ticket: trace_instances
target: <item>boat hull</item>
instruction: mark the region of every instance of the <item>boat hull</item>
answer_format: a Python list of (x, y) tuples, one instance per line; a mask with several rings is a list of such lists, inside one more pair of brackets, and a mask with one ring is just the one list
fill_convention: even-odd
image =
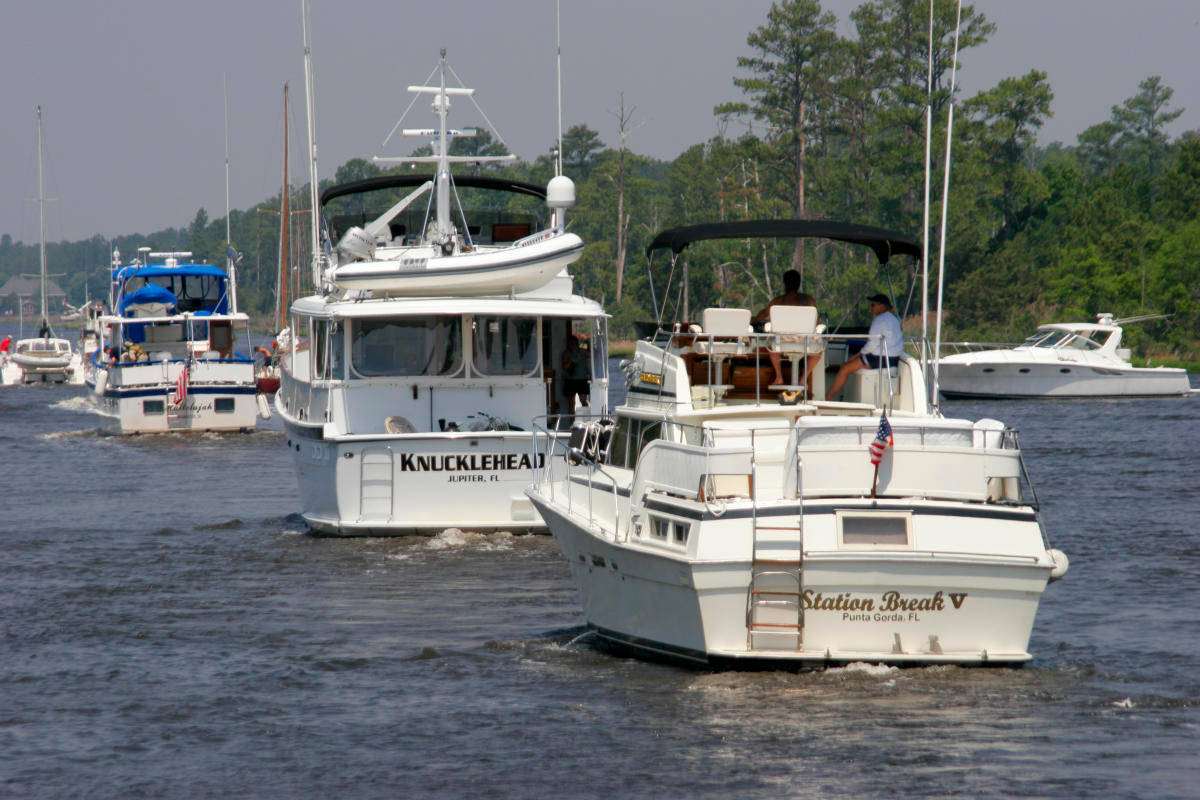
[(530, 432), (511, 431), (475, 433), (324, 436), (324, 426), (305, 424), (289, 416), (276, 396), (276, 412), (283, 418), (287, 445), (295, 461), (305, 523), (318, 532), (344, 536), (434, 534), (451, 527), (479, 531), (545, 532), (545, 525), (524, 493), (533, 463)]
[(1106, 366), (1061, 362), (995, 362), (981, 361), (959, 362), (943, 359), (939, 366), (939, 389), (945, 397), (1014, 398), (1055, 397), (1068, 398), (1091, 398), (1187, 395), (1190, 389), (1186, 370), (1171, 368), (1143, 368)]
[[(1019, 666), (1031, 658), (1027, 649), (1035, 614), (1052, 567), (1050, 560), (1028, 557), (1003, 558), (933, 553), (880, 551), (872, 553), (806, 552), (800, 593), (802, 632), (756, 633), (753, 645), (747, 625), (752, 565), (749, 558), (697, 560), (613, 540), (611, 535), (532, 489), (530, 495), (567, 559), (579, 589), (588, 626), (610, 646), (645, 657), (709, 668), (820, 668), (861, 661), (903, 665), (942, 664)], [(993, 535), (1040, 540), (1036, 522), (1030, 514), (1009, 519)], [(926, 535), (964, 529), (972, 520), (941, 515), (930, 518)], [(831, 514), (805, 514), (805, 527), (818, 532), (835, 524)]]
[(123, 434), (182, 432), (228, 432), (253, 430), (256, 425), (258, 411), (252, 361), (236, 360), (192, 362), (185, 396), (182, 403), (175, 402), (179, 372), (183, 367), (183, 362), (153, 362), (114, 366), (94, 372), (87, 381), (97, 412), (115, 422), (116, 429)]
[(531, 292), (544, 286), (582, 254), (584, 245), (579, 237), (572, 233), (556, 234), (547, 232), (505, 248), (445, 256), (435, 255), (425, 247), (422, 252), (372, 261), (354, 262), (338, 266), (329, 272), (329, 280), (340, 288), (385, 291), (394, 296), (436, 296), (447, 295), (480, 296)]

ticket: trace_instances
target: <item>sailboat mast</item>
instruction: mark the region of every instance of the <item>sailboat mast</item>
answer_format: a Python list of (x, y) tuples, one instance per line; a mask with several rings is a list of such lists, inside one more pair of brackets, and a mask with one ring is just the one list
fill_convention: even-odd
[(223, 74), (224, 117), (225, 159), (226, 241), (226, 264), (230, 282), (230, 309), (232, 313), (237, 313), (237, 289), (235, 253), (231, 238), (230, 178), (230, 171), (227, 80)]
[(309, 151), (310, 217), (310, 231), (312, 247), (312, 269), (314, 288), (320, 289), (321, 279), (321, 250), (319, 238), (319, 203), (316, 136), (315, 127), (315, 101), (313, 81), (311, 32), (311, 0), (303, 0), (303, 24), (307, 127)]
[(289, 168), (288, 164), (289, 154), (289, 85), (285, 82), (283, 89), (284, 116), (283, 133), (283, 175), (281, 203), (281, 223), (279, 257), (279, 273), (277, 287), (277, 303), (275, 319), (275, 331), (283, 328), (283, 320), (286, 315), (289, 277), (288, 260), (289, 253), (288, 234), (290, 221), (289, 210)]
[(38, 188), (40, 243), (40, 306), (42, 333), (48, 333), (47, 286), (46, 230), (45, 216), (44, 169), (43, 165), (44, 157), (42, 126), (42, 109), (40, 105), (36, 107), (37, 119), (38, 178)]

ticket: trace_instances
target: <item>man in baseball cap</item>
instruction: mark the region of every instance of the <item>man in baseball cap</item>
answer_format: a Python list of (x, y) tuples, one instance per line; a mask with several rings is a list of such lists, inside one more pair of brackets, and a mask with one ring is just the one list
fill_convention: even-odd
[(885, 364), (894, 367), (903, 351), (903, 335), (899, 319), (892, 311), (892, 303), (885, 294), (875, 294), (867, 297), (873, 318), (868, 335), (868, 340), (859, 353), (845, 362), (839, 370), (826, 396), (826, 400), (830, 400), (840, 392), (850, 374), (864, 368), (876, 369)]

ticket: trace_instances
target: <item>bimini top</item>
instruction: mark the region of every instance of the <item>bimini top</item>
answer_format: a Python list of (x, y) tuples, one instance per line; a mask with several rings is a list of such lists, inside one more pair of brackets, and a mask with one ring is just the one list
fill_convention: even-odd
[[(428, 181), (434, 181), (436, 176), (428, 174), (419, 175), (403, 174), (401, 175), (385, 175), (346, 183), (330, 187), (321, 193), (320, 202), (323, 207), (331, 200), (344, 196), (394, 188), (401, 188), (419, 186)], [(543, 200), (547, 197), (545, 187), (519, 181), (486, 176), (463, 176), (454, 176), (453, 181), (458, 188), (482, 188), (532, 196)]]
[(135, 264), (125, 266), (119, 269), (113, 277), (113, 282), (122, 283), (132, 278), (139, 277), (147, 278), (159, 276), (204, 276), (217, 277), (224, 280), (228, 277), (222, 268), (205, 264), (194, 264), (186, 263), (171, 267), (161, 264), (139, 265)]
[(908, 255), (919, 260), (922, 254), (920, 243), (910, 237), (873, 226), (826, 221), (802, 220), (748, 220), (742, 221), (706, 223), (669, 229), (659, 233), (647, 248), (647, 255), (660, 248), (670, 248), (676, 255), (693, 242), (714, 239), (769, 238), (824, 238), (868, 246), (874, 250), (880, 263), (887, 263), (892, 255)]

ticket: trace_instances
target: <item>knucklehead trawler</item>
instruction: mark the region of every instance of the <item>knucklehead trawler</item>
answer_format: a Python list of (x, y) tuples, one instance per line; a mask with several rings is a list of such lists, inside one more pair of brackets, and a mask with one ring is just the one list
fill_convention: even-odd
[[(317, 263), (319, 293), (297, 300), (290, 309), (291, 351), (283, 357), (276, 403), (296, 465), (307, 524), (318, 531), (349, 535), (433, 532), (448, 528), (525, 530), (544, 527), (523, 491), (529, 482), (533, 418), (549, 414), (567, 420), (550, 438), (565, 437), (570, 414), (588, 401), (578, 382), (590, 388), (591, 410), (605, 411), (607, 393), (606, 318), (599, 305), (572, 293), (572, 279), (565, 268), (582, 254), (582, 239), (565, 230), (564, 210), (575, 201), (572, 181), (559, 175), (545, 187), (486, 176), (451, 176), (451, 164), (508, 160), (513, 156), (452, 156), (448, 147), (453, 138), (474, 134), (445, 127), (451, 98), (470, 98), (471, 89), (447, 87), (444, 50), (437, 85), (408, 87), (419, 95), (431, 95), (439, 127), (404, 132), (432, 140), (433, 156), (387, 160), (433, 164), (433, 175), (389, 175), (332, 187), (319, 198), (325, 243), (335, 243), (327, 263)], [(579, 371), (571, 374), (565, 354), (581, 340), (590, 343)], [(550, 224), (539, 224), (539, 212), (549, 206)]]
[(112, 313), (99, 317), (100, 345), (92, 354), (86, 378), (101, 413), (116, 420), (121, 433), (208, 431), (246, 431), (255, 427), (259, 406), (256, 396), (253, 359), (237, 349), (237, 327), (248, 342), (248, 316), (237, 311), (234, 278), (216, 266), (180, 261), (192, 255), (186, 252), (149, 252), (150, 248), (141, 248), (139, 259), (122, 267), (119, 252), (114, 251), (110, 306)]
[[(834, 400), (806, 400), (805, 387), (823, 399), (826, 378), (873, 336), (825, 332), (813, 307), (773, 306), (764, 332), (752, 333), (749, 309), (707, 308), (696, 325), (681, 321), (637, 342), (635, 356), (624, 365), (629, 391), (614, 415), (576, 419), (569, 442), (542, 436), (535, 481), (527, 493), (550, 527), (578, 584), (587, 625), (608, 645), (637, 655), (714, 667), (818, 667), (864, 661), (909, 665), (937, 663), (1015, 665), (1029, 660), (1028, 644), (1039, 599), (1048, 582), (1066, 573), (1067, 558), (1047, 545), (1014, 430), (995, 420), (945, 419), (932, 404), (924, 365), (906, 353), (883, 353), (876, 367), (854, 371)], [(920, 256), (919, 244), (904, 236), (861, 225), (775, 220), (699, 225), (661, 232), (648, 250), (669, 249), (673, 265), (685, 247), (709, 239), (817, 237), (871, 247), (883, 263), (892, 255)], [(771, 354), (792, 363), (792, 385), (772, 386)], [(799, 383), (800, 364), (817, 358), (810, 388)]]
[(1050, 397), (1099, 398), (1174, 395), (1189, 395), (1190, 387), (1186, 369), (1164, 367), (1134, 367), (1130, 362), (1131, 351), (1122, 347), (1123, 324), (1162, 317), (1153, 315), (1114, 319), (1112, 313), (1099, 313), (1095, 323), (1044, 323), (1023, 343), (1014, 347), (981, 349), (962, 342), (969, 350), (942, 357), (939, 363), (939, 386), (946, 397)]

